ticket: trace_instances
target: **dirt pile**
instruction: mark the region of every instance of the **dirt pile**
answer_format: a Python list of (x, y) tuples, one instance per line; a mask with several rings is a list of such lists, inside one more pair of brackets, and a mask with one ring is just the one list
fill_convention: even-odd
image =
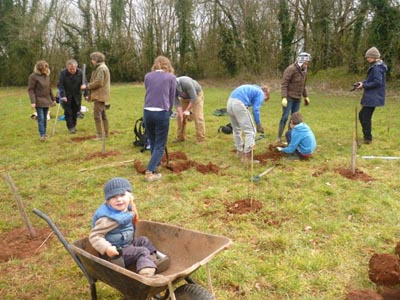
[(371, 281), (376, 284), (376, 291), (364, 290), (352, 291), (347, 294), (346, 300), (373, 300), (377, 299), (382, 300), (399, 300), (400, 298), (400, 241), (395, 248), (395, 254), (389, 254), (385, 253), (381, 254), (376, 253), (371, 256), (369, 263), (369, 269), (368, 274)]
[[(211, 173), (219, 174), (222, 168), (210, 162), (205, 165), (195, 161), (189, 160), (186, 154), (182, 152), (172, 152), (168, 154), (168, 158), (164, 153), (163, 159), (162, 157), (161, 163), (162, 167), (172, 171), (174, 173), (180, 173), (184, 171), (193, 167), (199, 172), (204, 174)], [(139, 161), (135, 161), (134, 166), (136, 170), (139, 174), (144, 174), (147, 168)]]
[(52, 232), (49, 228), (35, 228), (36, 234), (37, 235), (35, 238), (31, 238), (29, 233), (26, 228), (18, 228), (2, 234), (1, 233), (0, 244), (0, 249), (2, 249), (0, 252), (0, 263), (5, 262), (11, 259), (21, 259), (29, 257), (37, 253), (45, 248), (44, 241), (49, 237)]

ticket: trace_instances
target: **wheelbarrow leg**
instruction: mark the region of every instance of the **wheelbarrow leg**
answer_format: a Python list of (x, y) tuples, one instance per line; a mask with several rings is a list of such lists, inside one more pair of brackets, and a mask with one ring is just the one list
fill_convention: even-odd
[(173, 282), (169, 282), (168, 285), (169, 293), (171, 297), (171, 300), (176, 300), (176, 299), (173, 288), (172, 283)]
[(34, 207), (33, 212), (47, 222), (50, 227), (57, 236), (61, 243), (62, 243), (64, 247), (84, 274), (88, 281), (90, 286), (91, 296), (92, 300), (97, 300), (97, 295), (95, 281), (88, 273), (87, 271), (77, 256), (70, 249), (69, 244), (65, 238), (50, 218), (45, 214), (39, 210), (35, 208)]

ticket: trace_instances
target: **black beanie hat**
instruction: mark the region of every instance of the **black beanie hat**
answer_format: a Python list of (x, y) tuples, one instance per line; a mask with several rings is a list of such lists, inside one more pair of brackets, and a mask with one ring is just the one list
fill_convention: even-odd
[(132, 187), (128, 180), (124, 178), (119, 177), (115, 177), (107, 182), (104, 187), (104, 194), (105, 200), (108, 200), (114, 196), (123, 194), (127, 191), (132, 192)]

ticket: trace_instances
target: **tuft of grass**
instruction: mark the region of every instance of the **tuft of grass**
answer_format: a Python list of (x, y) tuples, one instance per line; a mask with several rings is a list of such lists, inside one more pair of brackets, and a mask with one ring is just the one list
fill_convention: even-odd
[[(163, 169), (163, 179), (156, 183), (146, 183), (131, 163), (110, 168), (106, 165), (136, 159), (146, 166), (150, 152), (140, 153), (138, 148), (132, 147), (134, 121), (142, 115), (144, 88), (141, 84), (112, 85), (111, 108), (107, 113), (113, 135), (107, 140), (106, 151), (117, 151), (115, 155), (104, 158), (91, 158), (91, 154), (101, 151), (101, 143), (92, 141), (73, 142), (71, 138), (93, 135), (95, 131), (91, 103), (83, 102), (89, 109), (83, 120), (78, 119), (77, 135), (69, 135), (64, 122), (56, 122), (56, 134), (45, 143), (40, 143), (36, 122), (30, 119), (31, 109), (25, 88), (0, 88), (0, 133), (0, 171), (9, 173), (17, 186), (34, 227), (45, 227), (45, 223), (30, 212), (34, 208), (40, 209), (49, 215), (70, 242), (86, 237), (89, 233), (92, 214), (103, 200), (102, 189), (105, 182), (115, 176), (127, 177), (131, 181), (141, 218), (178, 225), (191, 229), (227, 236), (233, 240), (232, 247), (211, 260), (210, 266), (214, 290), (218, 299), (275, 300), (342, 299), (349, 288), (376, 288), (368, 279), (368, 261), (373, 252), (393, 252), (399, 237), (399, 160), (363, 160), (362, 155), (399, 156), (398, 141), (400, 123), (397, 116), (398, 100), (389, 93), (386, 106), (376, 109), (373, 120), (374, 143), (358, 149), (357, 168), (375, 179), (370, 182), (350, 180), (335, 172), (336, 167), (350, 168), (352, 140), (355, 120), (355, 107), (359, 107), (360, 93), (346, 92), (353, 79), (345, 78), (320, 85), (320, 74), (310, 80), (310, 107), (300, 107), (305, 121), (313, 130), (317, 138), (318, 150), (313, 158), (306, 162), (281, 160), (276, 168), (257, 183), (251, 183), (251, 177), (262, 172), (272, 164), (254, 166), (253, 175), (250, 167), (241, 165), (235, 156), (232, 136), (216, 132), (220, 126), (230, 122), (227, 116), (217, 117), (212, 114), (215, 109), (224, 108), (232, 88), (231, 84), (204, 84), (207, 142), (195, 144), (194, 123), (188, 123), (188, 140), (184, 143), (168, 143), (169, 153), (179, 151), (186, 153), (189, 159), (204, 164), (211, 163), (223, 167), (220, 174), (201, 174), (193, 168), (178, 174)], [(0, 264), (0, 272), (10, 275), (0, 277), (0, 298), (5, 300), (18, 299), (58, 299), (61, 294), (65, 300), (88, 299), (89, 291), (87, 281), (54, 235), (40, 252), (27, 259), (12, 259)], [(275, 138), (281, 113), (280, 91), (273, 88), (270, 101), (263, 106), (261, 118), (267, 137), (258, 141), (254, 154), (264, 153)], [(0, 236), (23, 226), (12, 194), (4, 179), (0, 184)], [(227, 213), (227, 206), (237, 200), (251, 198), (260, 201), (263, 206), (259, 212), (239, 215)], [(98, 299), (120, 299), (118, 292), (102, 283), (97, 283)], [(206, 287), (207, 283), (206, 272), (202, 267), (193, 274), (194, 279)], [(175, 139), (176, 121), (171, 119), (169, 141)], [(51, 113), (53, 117), (48, 124), (48, 133), (51, 133), (57, 107), (52, 107)], [(279, 85), (273, 81), (272, 87)]]

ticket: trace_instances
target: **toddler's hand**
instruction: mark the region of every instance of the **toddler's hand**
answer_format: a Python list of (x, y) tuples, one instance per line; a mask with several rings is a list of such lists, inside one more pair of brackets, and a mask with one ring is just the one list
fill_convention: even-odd
[(113, 257), (119, 255), (119, 253), (116, 247), (114, 246), (110, 246), (112, 247), (108, 247), (106, 251), (106, 253), (108, 257)]

